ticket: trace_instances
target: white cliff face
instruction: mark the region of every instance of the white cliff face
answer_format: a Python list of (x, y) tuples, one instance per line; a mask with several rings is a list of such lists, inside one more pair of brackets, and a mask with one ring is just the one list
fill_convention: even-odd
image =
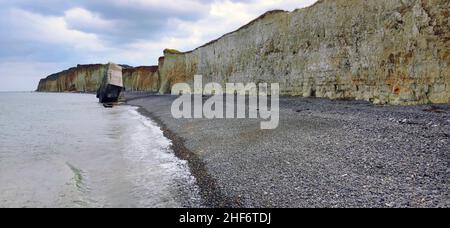
[(157, 93), (159, 90), (159, 84), (158, 86), (159, 79), (158, 66), (140, 66), (142, 67), (128, 68), (122, 70), (123, 74), (124, 86), (126, 91), (136, 91), (153, 92)]
[[(107, 69), (108, 65), (100, 64), (94, 64), (90, 65), (80, 65), (58, 73), (51, 75), (44, 79), (40, 80), (37, 91), (44, 92), (88, 92), (95, 93), (100, 87)], [(123, 85), (127, 91), (134, 91), (157, 92), (159, 91), (159, 75), (157, 66), (143, 66), (139, 67), (124, 67), (122, 70)], [(118, 82), (120, 85), (122, 82)]]
[[(124, 76), (126, 88), (132, 90), (168, 93), (173, 85), (180, 82), (193, 83), (194, 74), (204, 75), (204, 82), (231, 83), (279, 83), (281, 95), (328, 98), (333, 99), (357, 99), (370, 101), (377, 104), (398, 104), (403, 105), (433, 103), (450, 103), (450, 0), (321, 0), (313, 6), (292, 12), (276, 11), (269, 12), (238, 30), (209, 43), (190, 52), (182, 53), (168, 49), (164, 51), (164, 58), (160, 59), (158, 67), (138, 68), (126, 71)], [(53, 75), (41, 81), (38, 91), (96, 91), (103, 71), (102, 66), (93, 65), (79, 67)]]
[(192, 82), (194, 73), (204, 75), (204, 81), (222, 83), (233, 82), (280, 83), (281, 95), (312, 96), (335, 99), (361, 99), (380, 104), (450, 103), (450, 31), (449, 12), (450, 4), (449, 0), (378, 0), (374, 1), (354, 0), (323, 0), (313, 6), (292, 12), (274, 11), (266, 14), (240, 29), (204, 46), (187, 53), (166, 52), (164, 60), (159, 66), (161, 85), (160, 92), (169, 92), (172, 85), (178, 82)]
[(91, 65), (80, 65), (58, 73), (51, 75), (46, 78), (40, 80), (37, 91), (42, 92), (96, 92), (100, 86), (102, 82), (105, 73), (107, 69), (106, 65), (98, 64), (93, 64)]

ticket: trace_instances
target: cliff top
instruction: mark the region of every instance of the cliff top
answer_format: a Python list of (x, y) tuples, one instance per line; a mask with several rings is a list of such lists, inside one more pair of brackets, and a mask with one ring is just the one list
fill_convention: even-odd
[(162, 52), (165, 54), (181, 54), (183, 53), (179, 51), (174, 49), (166, 49)]
[(75, 67), (73, 67), (56, 73), (52, 74), (41, 80), (57, 80), (60, 74), (62, 74), (76, 70), (80, 68), (84, 68), (87, 69), (101, 67), (105, 65), (103, 64), (79, 64)]
[[(63, 74), (70, 73), (70, 72), (78, 70), (83, 69), (87, 70), (95, 68), (105, 67), (108, 64), (79, 64), (75, 67), (74, 67), (55, 73), (50, 75), (45, 78), (41, 79), (41, 81), (43, 81), (47, 80), (52, 81), (57, 80), (60, 75)], [(158, 66), (141, 66), (135, 67), (127, 65), (122, 64), (118, 65), (125, 71), (138, 70), (147, 70), (152, 72), (156, 72), (158, 70)]]
[(158, 66), (137, 66), (139, 67), (126, 68), (126, 70), (124, 67), (123, 71), (125, 72), (132, 71), (137, 71), (141, 70), (144, 71), (157, 72), (158, 70)]
[[(271, 15), (280, 14), (287, 14), (291, 13), (291, 12), (283, 10), (275, 9), (277, 10), (272, 10), (265, 13), (241, 27), (236, 30), (233, 31), (225, 34), (218, 38), (198, 47), (192, 50), (184, 52), (170, 53), (169, 51), (167, 54), (186, 54), (191, 53), (199, 49), (213, 44), (225, 37), (229, 35), (231, 35), (245, 29), (258, 22), (266, 18)], [(318, 5), (323, 3), (327, 1), (332, 1), (330, 0), (318, 0), (317, 2), (310, 6), (293, 10), (292, 12), (299, 12), (297, 11), (309, 9), (313, 7), (317, 7)], [(164, 54), (166, 54), (167, 53), (165, 51)], [(167, 49), (165, 50), (169, 50), (171, 49)]]
[(181, 54), (185, 54), (190, 53), (201, 48), (211, 45), (215, 43), (223, 38), (227, 36), (238, 32), (247, 28), (261, 20), (262, 20), (268, 16), (276, 14), (285, 13), (289, 13), (289, 11), (279, 10), (272, 10), (262, 14), (262, 15), (243, 26), (234, 31), (227, 33), (216, 39), (209, 42), (190, 51), (182, 52), (181, 53)]

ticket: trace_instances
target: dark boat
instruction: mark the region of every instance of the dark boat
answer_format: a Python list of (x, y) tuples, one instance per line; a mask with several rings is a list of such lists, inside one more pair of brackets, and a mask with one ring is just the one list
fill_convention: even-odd
[(98, 97), (100, 103), (113, 103), (118, 102), (121, 93), (123, 89), (123, 87), (122, 68), (120, 66), (113, 63), (109, 63), (107, 66), (107, 70), (106, 71), (101, 85), (97, 92), (97, 99)]

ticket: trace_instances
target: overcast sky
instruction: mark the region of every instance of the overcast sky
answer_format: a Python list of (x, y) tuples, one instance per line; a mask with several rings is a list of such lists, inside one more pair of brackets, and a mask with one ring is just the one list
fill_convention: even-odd
[(51, 73), (60, 71), (78, 64), (114, 62), (136, 66), (141, 65), (155, 65), (164, 48), (172, 48), (184, 51), (190, 50), (235, 29), (247, 23), (266, 11), (275, 9), (292, 10), (313, 4), (317, 0), (0, 0), (0, 91), (28, 91), (35, 90), (39, 79)]

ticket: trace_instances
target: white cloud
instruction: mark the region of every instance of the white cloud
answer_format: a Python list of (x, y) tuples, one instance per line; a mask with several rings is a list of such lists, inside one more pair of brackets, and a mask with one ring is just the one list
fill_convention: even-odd
[(262, 9), (264, 11), (276, 9), (280, 9), (290, 11), (292, 11), (296, 9), (306, 7), (314, 4), (318, 0), (257, 0), (259, 1), (254, 1), (250, 4), (251, 6), (249, 9), (250, 11), (256, 13), (260, 13)]
[(10, 17), (15, 19), (12, 22), (15, 28), (14, 32), (17, 37), (21, 37), (27, 39), (31, 42), (38, 42), (46, 44), (63, 44), (78, 50), (100, 51), (106, 48), (96, 34), (83, 32), (69, 28), (67, 23), (64, 17), (45, 16), (18, 9), (12, 9), (10, 12)]
[(96, 31), (110, 30), (115, 28), (113, 21), (106, 20), (102, 18), (97, 14), (95, 14), (85, 9), (81, 8), (74, 8), (67, 10), (64, 14), (64, 20), (70, 28), (79, 29), (81, 28), (88, 29), (93, 31), (98, 30)]
[(257, 0), (249, 2), (234, 2), (230, 0), (216, 0), (211, 5), (210, 10), (207, 16), (197, 21), (186, 21), (175, 19), (170, 20), (170, 26), (177, 29), (179, 35), (176, 39), (181, 39), (185, 41), (176, 43), (177, 46), (171, 47), (184, 50), (192, 49), (224, 34), (235, 30), (261, 15), (269, 10), (280, 9), (291, 11), (298, 8), (302, 8), (313, 4), (318, 0)]
[(199, 39), (195, 37), (195, 34), (192, 34), (192, 37), (162, 37), (161, 39), (153, 41), (141, 40), (128, 44), (124, 46), (120, 49), (115, 51), (115, 53), (112, 57), (112, 59), (124, 59), (126, 63), (130, 63), (134, 65), (156, 65), (158, 58), (163, 55), (163, 51), (165, 48), (176, 47), (181, 49), (179, 50), (184, 50), (188, 47), (194, 46), (199, 43)]
[(119, 6), (125, 7), (142, 8), (156, 8), (162, 10), (160, 11), (169, 10), (179, 12), (195, 13), (202, 10), (206, 11), (209, 7), (209, 5), (200, 1), (196, 0), (112, 0), (107, 3), (110, 4), (115, 4)]

